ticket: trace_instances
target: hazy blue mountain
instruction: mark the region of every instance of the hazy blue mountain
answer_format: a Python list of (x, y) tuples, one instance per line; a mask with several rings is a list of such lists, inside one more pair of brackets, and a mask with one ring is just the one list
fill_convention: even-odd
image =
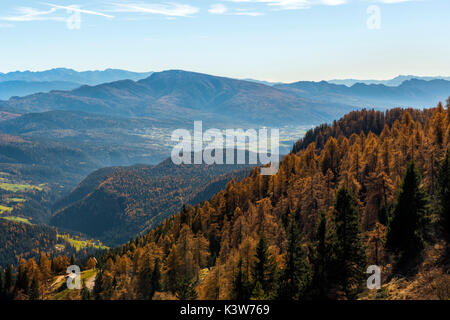
[(30, 81), (14, 80), (10, 81), (0, 82), (0, 100), (6, 100), (14, 96), (24, 96), (40, 92), (48, 92), (54, 90), (71, 90), (76, 88), (81, 85), (78, 83), (63, 81), (44, 81), (46, 82)]
[(85, 71), (79, 72), (72, 69), (62, 68), (56, 68), (51, 70), (32, 72), (34, 71), (18, 71), (6, 73), (0, 73), (0, 82), (9, 81), (20, 81), (43, 82), (48, 82), (59, 81), (76, 83), (80, 84), (95, 85), (102, 83), (128, 79), (133, 80), (139, 80), (147, 77), (153, 72), (146, 72), (140, 73), (117, 69), (107, 69), (103, 71)]
[(319, 82), (307, 82), (303, 81), (290, 84), (276, 85), (275, 87), (297, 95), (300, 97), (317, 101), (327, 101), (331, 104), (336, 103), (351, 105), (355, 107), (391, 108), (394, 107), (414, 107), (418, 108), (435, 106), (436, 101), (445, 101), (450, 95), (450, 81), (442, 80), (431, 80), (429, 81), (414, 79), (402, 82), (399, 86), (393, 87), (380, 84), (374, 84), (368, 85), (361, 83), (357, 83), (349, 87), (342, 85), (337, 85), (323, 81)]
[(41, 93), (0, 102), (0, 111), (37, 112), (56, 110), (80, 111), (126, 117), (151, 117), (160, 121), (167, 119), (174, 120), (202, 120), (222, 124), (227, 123), (238, 125), (245, 123), (270, 125), (299, 124), (308, 124), (331, 120), (349, 110), (348, 106), (337, 104), (319, 103), (273, 87), (246, 81), (176, 70), (154, 73), (149, 77), (140, 81), (125, 80), (102, 84), (97, 86), (83, 86), (71, 91), (53, 91), (49, 93)]
[(386, 80), (369, 80), (347, 79), (337, 79), (326, 81), (334, 84), (339, 84), (349, 86), (351, 86), (357, 83), (361, 83), (369, 85), (372, 84), (382, 84), (388, 86), (397, 86), (401, 85), (405, 81), (415, 79), (423, 80), (427, 81), (439, 79), (446, 80), (450, 81), (450, 77), (444, 77), (440, 76), (432, 77), (426, 77), (410, 75), (400, 75), (392, 79)]
[(158, 163), (170, 154), (170, 147), (167, 143), (170, 139), (170, 134), (174, 127), (189, 127), (193, 124), (173, 121), (156, 121), (155, 119), (143, 117), (139, 118), (124, 118), (98, 114), (87, 113), (76, 111), (50, 111), (41, 113), (30, 113), (8, 120), (0, 121), (0, 133), (20, 136), (26, 139), (61, 143), (68, 146), (82, 150), (104, 166), (127, 165), (138, 163)]
[(271, 82), (262, 80), (258, 80), (249, 78), (245, 78), (247, 79), (243, 79), (241, 80), (252, 82), (258, 83), (266, 85), (271, 86), (279, 84), (284, 84), (281, 82)]

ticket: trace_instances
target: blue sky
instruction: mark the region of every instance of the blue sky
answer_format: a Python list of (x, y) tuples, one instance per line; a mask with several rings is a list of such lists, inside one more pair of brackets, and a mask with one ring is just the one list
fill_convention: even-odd
[(145, 1), (141, 0), (51, 0), (45, 1), (1, 0), (0, 5), (0, 72), (20, 70), (42, 70), (57, 67), (66, 67), (82, 70), (117, 68), (139, 71), (160, 71), (170, 69), (181, 69), (239, 78), (252, 78), (271, 81), (324, 80), (337, 78), (386, 79), (402, 74), (450, 76), (450, 0), (444, 0), (190, 0)]

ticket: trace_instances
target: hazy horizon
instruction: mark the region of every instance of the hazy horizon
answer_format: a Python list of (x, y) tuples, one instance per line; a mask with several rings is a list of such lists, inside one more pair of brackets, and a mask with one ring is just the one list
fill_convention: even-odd
[[(0, 70), (0, 74), (6, 74), (18, 72), (42, 72), (60, 69), (64, 69), (73, 70), (77, 72), (102, 72), (108, 70), (119, 70), (138, 73), (161, 72), (173, 70), (181, 70), (172, 68), (160, 70), (132, 70), (113, 67), (109, 67), (102, 69), (77, 69), (69, 67), (53, 67), (48, 69), (35, 69), (31, 68), (19, 70), (1, 71)], [(398, 74), (388, 78), (359, 78), (355, 77), (341, 78), (328, 78), (316, 80), (302, 79), (296, 81), (311, 81), (315, 82), (324, 81), (355, 80), (366, 81), (387, 81), (392, 80), (398, 77), (414, 77), (437, 78), (446, 78), (450, 77), (450, 75), (444, 75), (440, 74), (436, 75), (423, 74)], [(283, 82), (281, 81), (273, 81), (269, 79), (258, 79), (247, 77), (241, 78), (234, 78), (240, 80), (250, 80), (270, 82)], [(221, 77), (229, 77), (227, 76), (203, 71), (183, 70), (183, 71), (200, 73), (205, 74)]]

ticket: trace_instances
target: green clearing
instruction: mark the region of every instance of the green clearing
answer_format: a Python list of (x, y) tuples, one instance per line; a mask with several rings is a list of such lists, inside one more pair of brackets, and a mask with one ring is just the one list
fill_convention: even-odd
[(20, 198), (9, 198), (5, 200), (9, 203), (11, 202), (18, 203), (22, 203), (26, 201), (26, 199)]
[(78, 251), (84, 248), (89, 248), (103, 249), (105, 250), (110, 248), (108, 247), (103, 245), (100, 241), (94, 240), (80, 240), (77, 236), (73, 237), (67, 234), (58, 234), (58, 238), (62, 238), (72, 246)]
[(43, 189), (43, 185), (37, 186), (25, 184), (18, 184), (4, 183), (0, 183), (0, 189), (2, 189), (9, 192), (15, 192), (13, 193), (20, 192), (24, 192), (33, 190), (42, 191)]
[(14, 209), (13, 208), (1, 205), (0, 206), (0, 214), (9, 213), (7, 214), (12, 213), (10, 212)]
[(12, 216), (9, 216), (5, 217), (0, 217), (1, 218), (2, 218), (6, 220), (15, 222), (24, 223), (31, 225), (32, 224), (28, 219), (19, 217)]

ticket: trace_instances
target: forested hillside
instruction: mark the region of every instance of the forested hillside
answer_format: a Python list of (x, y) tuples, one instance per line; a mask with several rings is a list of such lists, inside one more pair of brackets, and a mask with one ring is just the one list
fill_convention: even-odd
[[(61, 256), (71, 257), (75, 255), (82, 257), (88, 254), (92, 255), (97, 252), (102, 244), (85, 241), (82, 246), (82, 240), (76, 240), (67, 234), (59, 234), (57, 229), (44, 225), (33, 225), (19, 220), (11, 221), (0, 219), (0, 269), (5, 268), (11, 265), (18, 265), (21, 259), (38, 259), (42, 253), (52, 257)], [(75, 236), (80, 239), (79, 236)]]
[[(349, 126), (355, 131), (348, 138), (342, 133), (328, 139), (322, 149), (312, 143), (307, 148), (284, 157), (277, 175), (263, 178), (256, 168), (249, 177), (238, 183), (230, 182), (225, 189), (201, 205), (186, 208), (143, 237), (129, 243), (107, 257), (102, 276), (97, 279), (97, 298), (142, 298), (156, 290), (182, 298), (224, 299), (301, 298), (356, 298), (364, 285), (365, 269), (370, 263), (382, 266), (384, 282), (389, 280), (392, 273), (414, 276), (423, 256), (422, 249), (432, 245), (442, 246), (442, 232), (448, 229), (448, 170), (450, 135), (449, 126), (450, 110), (440, 106), (436, 109), (417, 112), (414, 117), (406, 110), (397, 110), (401, 119), (385, 124), (380, 134), (358, 132), (362, 125), (356, 121)], [(155, 265), (162, 268), (161, 287), (151, 288), (141, 286), (154, 270)], [(448, 261), (438, 266), (437, 274), (431, 281), (438, 286), (448, 285)], [(118, 279), (118, 290), (112, 290), (110, 285), (113, 278)], [(364, 111), (353, 113), (353, 117), (364, 119)], [(375, 118), (381, 118), (381, 112), (371, 112)], [(437, 290), (429, 296), (436, 298)], [(162, 292), (156, 297), (166, 297)]]
[(156, 166), (139, 165), (130, 167), (107, 168), (96, 171), (87, 177), (72, 193), (58, 201), (54, 206), (58, 209), (52, 218), (51, 223), (56, 226), (81, 232), (109, 243), (119, 245), (136, 236), (139, 232), (153, 227), (172, 214), (176, 213), (183, 204), (195, 204), (210, 197), (225, 186), (233, 177), (237, 179), (246, 176), (250, 170), (243, 165), (216, 165), (212, 166), (202, 165), (175, 165), (169, 159)]
[[(92, 293), (78, 296), (87, 299), (266, 299), (354, 299), (358, 298), (385, 299), (398, 298), (449, 299), (449, 257), (448, 246), (450, 203), (450, 99), (445, 109), (440, 103), (437, 108), (421, 111), (396, 109), (393, 114), (374, 111), (356, 111), (331, 126), (321, 126), (299, 141), (291, 154), (285, 156), (276, 175), (262, 177), (256, 167), (245, 180), (229, 182), (225, 188), (203, 203), (186, 207), (143, 236), (107, 253), (99, 259), (99, 270)], [(381, 266), (383, 287), (374, 294), (365, 289), (368, 265)], [(377, 119), (378, 123), (372, 126), (367, 119)], [(38, 271), (29, 277), (40, 277)]]

